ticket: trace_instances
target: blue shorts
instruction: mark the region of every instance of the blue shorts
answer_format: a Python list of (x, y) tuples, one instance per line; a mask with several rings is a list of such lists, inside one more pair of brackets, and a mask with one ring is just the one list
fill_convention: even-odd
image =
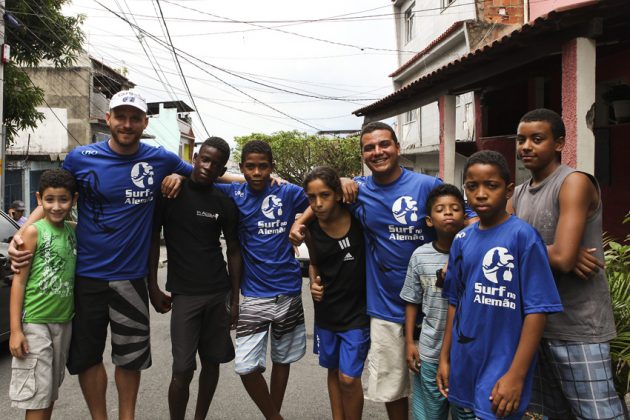
[(370, 344), (370, 329), (367, 327), (338, 332), (325, 329), (315, 326), (315, 352), (319, 354), (319, 362), (320, 366), (330, 369), (339, 369), (344, 375), (355, 378), (360, 378), (363, 370)]

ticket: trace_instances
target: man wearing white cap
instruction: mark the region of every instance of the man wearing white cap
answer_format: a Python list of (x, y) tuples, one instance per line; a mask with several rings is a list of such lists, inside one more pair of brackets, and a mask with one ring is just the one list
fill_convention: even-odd
[[(111, 330), (112, 360), (115, 365), (115, 381), (119, 396), (119, 419), (133, 419), (141, 371), (151, 365), (148, 300), (145, 278), (147, 274), (149, 247), (155, 199), (163, 179), (173, 173), (189, 176), (192, 168), (174, 153), (139, 142), (148, 122), (146, 102), (140, 95), (131, 91), (121, 91), (112, 97), (105, 119), (111, 131), (110, 140), (75, 148), (67, 155), (62, 167), (71, 172), (79, 185), (76, 276), (73, 333), (67, 369), (72, 374), (79, 374), (79, 381), (91, 415), (93, 419), (107, 419), (106, 398), (107, 374), (102, 363), (108, 324)], [(15, 268), (28, 256), (14, 249), (10, 253)], [(38, 208), (30, 218), (30, 223), (42, 212)], [(22, 241), (17, 237), (16, 244)]]

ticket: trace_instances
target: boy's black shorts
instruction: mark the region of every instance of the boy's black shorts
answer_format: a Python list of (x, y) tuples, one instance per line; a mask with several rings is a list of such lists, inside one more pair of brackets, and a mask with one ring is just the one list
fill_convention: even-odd
[(191, 295), (173, 294), (171, 322), (171, 336), (173, 360), (173, 373), (184, 373), (196, 369), (196, 357), (197, 351), (201, 360), (211, 363), (226, 363), (234, 359), (234, 347), (230, 335), (230, 318), (227, 305), (230, 295), (228, 290), (214, 293), (198, 295)]

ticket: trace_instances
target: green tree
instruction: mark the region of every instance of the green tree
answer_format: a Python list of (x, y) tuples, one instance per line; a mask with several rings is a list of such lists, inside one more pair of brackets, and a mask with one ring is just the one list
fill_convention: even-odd
[(6, 0), (6, 12), (13, 17), (5, 21), (5, 42), (11, 46), (11, 62), (4, 65), (4, 97), (3, 104), (4, 110), (3, 121), (6, 127), (7, 143), (11, 143), (17, 131), (36, 127), (44, 116), (34, 108), (44, 103), (44, 91), (33, 84), (21, 67), (34, 67), (42, 60), (48, 60), (58, 67), (68, 67), (75, 63), (83, 45), (84, 37), (81, 27), (84, 16), (63, 16), (60, 8), (70, 0)]
[(361, 169), (359, 137), (339, 138), (312, 135), (297, 131), (280, 131), (270, 135), (257, 133), (235, 138), (238, 146), (234, 154), (236, 160), (240, 160), (240, 153), (244, 144), (252, 140), (263, 140), (270, 144), (273, 152), (276, 173), (288, 181), (300, 185), (305, 176), (314, 166), (329, 166), (335, 168), (340, 176), (354, 176), (360, 174)]

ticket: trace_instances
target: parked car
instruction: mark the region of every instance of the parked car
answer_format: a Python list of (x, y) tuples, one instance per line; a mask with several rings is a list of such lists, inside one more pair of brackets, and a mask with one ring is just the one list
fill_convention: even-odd
[(308, 249), (306, 245), (303, 242), (297, 249), (296, 255), (296, 259), (297, 259), (300, 265), (301, 272), (303, 277), (308, 277), (310, 260)]
[(9, 315), (9, 304), (10, 290), (13, 277), (8, 256), (8, 245), (16, 231), (18, 230), (18, 225), (4, 212), (0, 210), (0, 343), (9, 339), (10, 332)]

